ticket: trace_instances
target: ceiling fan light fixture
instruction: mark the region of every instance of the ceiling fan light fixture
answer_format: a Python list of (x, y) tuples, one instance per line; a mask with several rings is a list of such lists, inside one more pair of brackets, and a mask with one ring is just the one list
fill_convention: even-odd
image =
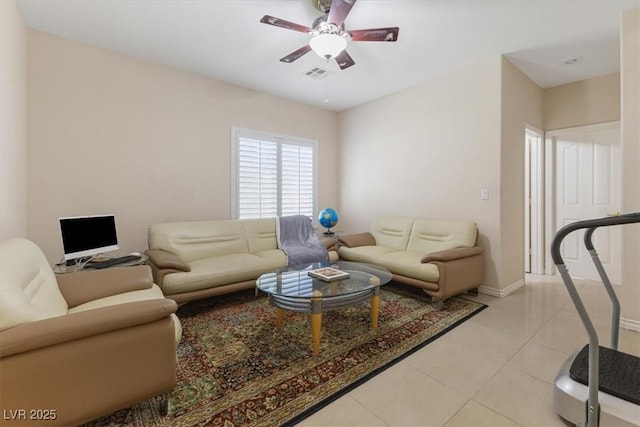
[(314, 6), (324, 14), (316, 18), (311, 27), (294, 23), (265, 14), (260, 20), (261, 23), (306, 34), (311, 38), (309, 43), (281, 58), (279, 62), (291, 63), (297, 60), (312, 50), (319, 56), (328, 61), (334, 58), (341, 71), (355, 65), (355, 62), (347, 52), (346, 47), (352, 41), (397, 42), (399, 27), (394, 27), (363, 29), (346, 31), (344, 22), (357, 0), (311, 0)]
[(347, 40), (339, 35), (330, 33), (323, 33), (315, 36), (310, 40), (309, 44), (313, 51), (321, 57), (328, 60), (335, 57), (347, 47)]

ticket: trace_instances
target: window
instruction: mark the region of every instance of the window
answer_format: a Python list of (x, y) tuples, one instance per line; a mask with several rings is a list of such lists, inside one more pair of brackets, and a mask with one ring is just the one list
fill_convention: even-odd
[(273, 217), (301, 214), (313, 218), (315, 210), (316, 192), (315, 155), (317, 143), (315, 141), (236, 128), (232, 128), (232, 217), (238, 219)]

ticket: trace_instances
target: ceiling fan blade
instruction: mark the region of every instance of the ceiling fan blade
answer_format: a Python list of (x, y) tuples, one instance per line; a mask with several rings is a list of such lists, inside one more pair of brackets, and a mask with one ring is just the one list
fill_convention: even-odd
[(301, 48), (280, 59), (281, 62), (291, 63), (298, 59), (307, 53), (312, 49), (309, 45), (306, 45)]
[(397, 41), (398, 37), (399, 27), (390, 27), (388, 28), (366, 29), (349, 31), (352, 41), (386, 41), (393, 42)]
[(356, 0), (332, 0), (331, 3), (327, 20), (327, 23), (331, 23), (337, 25), (335, 26), (340, 27), (349, 13), (354, 4), (355, 4)]
[(291, 30), (300, 32), (307, 33), (312, 30), (310, 27), (305, 26), (274, 17), (272, 16), (266, 15), (261, 18), (260, 22), (266, 24)]
[(341, 70), (343, 70), (355, 64), (354, 60), (349, 55), (346, 50), (344, 50), (338, 54), (335, 58), (336, 61)]

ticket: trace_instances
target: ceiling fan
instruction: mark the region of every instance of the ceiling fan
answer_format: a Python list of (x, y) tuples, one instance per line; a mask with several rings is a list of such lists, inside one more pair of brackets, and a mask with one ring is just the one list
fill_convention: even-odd
[(262, 23), (309, 34), (313, 36), (308, 44), (280, 59), (281, 62), (289, 63), (293, 62), (312, 50), (325, 60), (335, 59), (339, 67), (343, 70), (355, 64), (353, 60), (345, 50), (348, 41), (378, 41), (393, 42), (397, 41), (399, 28), (395, 27), (354, 30), (346, 31), (344, 27), (344, 21), (357, 0), (312, 0), (313, 6), (324, 14), (316, 19), (311, 28), (268, 15), (264, 16), (260, 21)]

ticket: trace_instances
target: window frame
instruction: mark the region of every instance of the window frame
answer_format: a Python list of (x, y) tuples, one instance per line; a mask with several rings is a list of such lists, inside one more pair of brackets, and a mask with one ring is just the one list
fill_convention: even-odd
[(277, 169), (277, 216), (280, 216), (282, 211), (282, 192), (281, 183), (282, 163), (281, 148), (283, 144), (310, 147), (312, 150), (312, 180), (313, 184), (312, 207), (312, 213), (311, 218), (314, 222), (318, 204), (318, 142), (312, 139), (244, 128), (233, 126), (231, 128), (231, 219), (239, 219), (240, 210), (239, 207), (239, 152), (240, 140), (244, 138), (274, 143), (278, 144)]

